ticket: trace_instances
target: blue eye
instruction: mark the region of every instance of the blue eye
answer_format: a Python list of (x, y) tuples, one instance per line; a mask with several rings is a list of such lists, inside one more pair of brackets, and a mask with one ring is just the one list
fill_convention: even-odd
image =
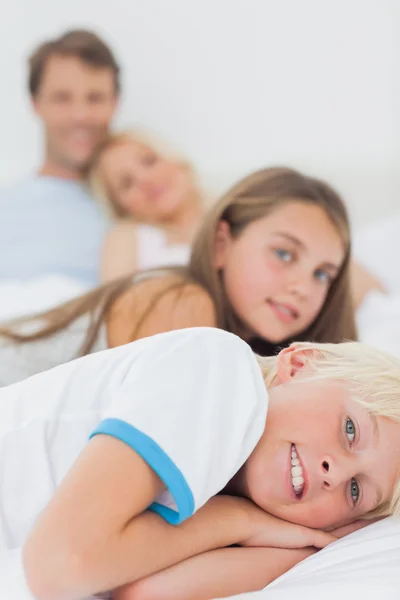
[(359, 499), (360, 493), (359, 486), (357, 480), (353, 477), (350, 482), (350, 493), (351, 499), (354, 505), (356, 505)]
[[(351, 446), (355, 440), (356, 434), (356, 428), (354, 423), (352, 419), (348, 418), (347, 417), (345, 425), (345, 430), (346, 434)], [(360, 490), (359, 485), (356, 479), (352, 478), (349, 485), (350, 489), (350, 497), (353, 504), (356, 505), (359, 499), (360, 494)]]
[(328, 272), (321, 269), (317, 269), (315, 272), (315, 277), (317, 280), (321, 282), (330, 284), (332, 280), (332, 279), (329, 273)]
[(354, 442), (356, 434), (356, 431), (354, 423), (350, 418), (347, 418), (346, 421), (345, 428), (346, 434), (351, 445)]
[(284, 262), (289, 262), (292, 260), (293, 256), (293, 254), (289, 251), (277, 248), (278, 249), (274, 249), (274, 252), (278, 258)]

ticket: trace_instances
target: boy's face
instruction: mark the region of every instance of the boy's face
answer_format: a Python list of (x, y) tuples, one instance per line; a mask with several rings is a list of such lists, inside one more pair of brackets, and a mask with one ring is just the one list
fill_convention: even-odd
[(400, 456), (400, 424), (387, 419), (371, 417), (365, 408), (351, 398), (345, 388), (334, 381), (301, 382), (301, 374), (287, 376), (278, 371), (277, 384), (270, 388), (270, 401), (265, 433), (243, 469), (244, 484), (248, 496), (257, 504), (268, 512), (283, 519), (315, 528), (328, 529), (351, 522), (390, 499), (399, 474)]
[(38, 92), (32, 101), (36, 112), (44, 123), (48, 158), (60, 166), (78, 172), (85, 169), (99, 143), (104, 138), (117, 105), (114, 74), (111, 68), (95, 68), (72, 56), (55, 55), (50, 57), (45, 67)]

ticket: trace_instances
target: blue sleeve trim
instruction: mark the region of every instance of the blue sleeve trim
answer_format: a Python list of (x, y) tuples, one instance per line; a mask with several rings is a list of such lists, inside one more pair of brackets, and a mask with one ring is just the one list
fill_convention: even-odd
[(101, 434), (108, 435), (117, 438), (129, 446), (139, 454), (162, 480), (171, 494), (177, 506), (178, 511), (154, 502), (149, 508), (160, 515), (168, 522), (172, 524), (179, 524), (192, 515), (194, 511), (194, 502), (193, 495), (183, 475), (177, 466), (155, 441), (128, 423), (122, 420), (110, 418), (102, 421), (89, 437)]

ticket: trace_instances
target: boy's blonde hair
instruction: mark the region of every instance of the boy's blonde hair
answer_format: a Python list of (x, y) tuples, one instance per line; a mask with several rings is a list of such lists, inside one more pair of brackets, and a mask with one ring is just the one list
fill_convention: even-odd
[(131, 129), (123, 131), (109, 134), (96, 150), (89, 168), (88, 179), (89, 186), (93, 195), (101, 205), (109, 217), (116, 219), (135, 215), (127, 215), (112, 196), (107, 189), (101, 174), (100, 163), (101, 157), (105, 150), (112, 146), (130, 141), (141, 145), (153, 151), (158, 155), (167, 159), (171, 162), (179, 165), (186, 169), (190, 173), (193, 184), (193, 195), (195, 200), (202, 204), (204, 194), (200, 187), (195, 169), (188, 159), (157, 135), (152, 132), (139, 129)]
[[(334, 380), (343, 382), (350, 393), (352, 399), (361, 404), (373, 417), (384, 417), (400, 423), (400, 359), (376, 349), (357, 342), (349, 342), (337, 344), (322, 343), (324, 344), (302, 342), (294, 344), (296, 351), (305, 351), (306, 368), (301, 378), (301, 382), (308, 381)], [(395, 487), (393, 498), (364, 517), (368, 518), (392, 515), (400, 516), (400, 477)], [(267, 386), (271, 384), (277, 373), (278, 357), (257, 357)], [(295, 378), (291, 381), (295, 384), (300, 380)], [(399, 454), (399, 476), (400, 474), (400, 452)]]

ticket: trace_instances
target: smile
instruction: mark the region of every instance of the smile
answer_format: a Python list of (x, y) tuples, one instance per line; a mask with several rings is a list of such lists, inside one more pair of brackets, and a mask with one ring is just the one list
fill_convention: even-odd
[(291, 446), (291, 474), (292, 486), (296, 496), (301, 497), (302, 493), (303, 493), (305, 480), (303, 476), (303, 471), (297, 452), (296, 448), (293, 443)]
[(279, 320), (285, 323), (290, 323), (295, 320), (299, 317), (299, 313), (294, 307), (287, 304), (279, 303), (270, 299), (266, 301), (270, 306)]

